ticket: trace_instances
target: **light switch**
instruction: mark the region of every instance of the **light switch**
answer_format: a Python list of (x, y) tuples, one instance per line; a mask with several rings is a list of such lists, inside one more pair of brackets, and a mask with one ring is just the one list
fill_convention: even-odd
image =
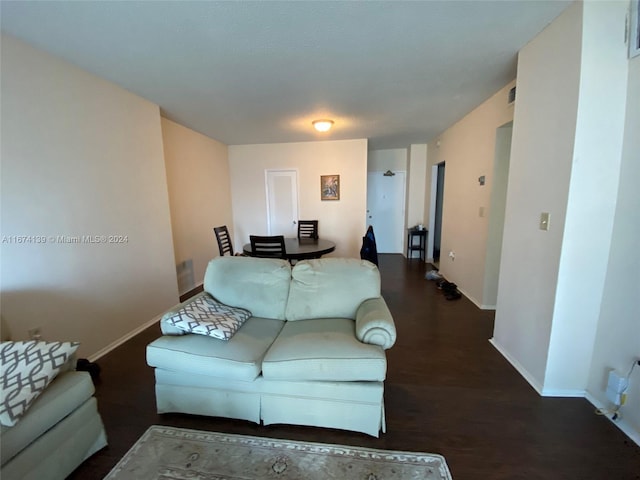
[(542, 230), (547, 231), (549, 230), (550, 214), (547, 212), (542, 212), (540, 216), (540, 220), (539, 229)]
[(481, 206), (480, 208), (479, 206), (479, 217), (484, 217), (485, 215), (485, 207)]

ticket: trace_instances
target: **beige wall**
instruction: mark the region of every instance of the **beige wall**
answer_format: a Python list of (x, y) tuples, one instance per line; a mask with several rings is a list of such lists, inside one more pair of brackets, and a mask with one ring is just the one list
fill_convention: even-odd
[[(482, 304), (487, 246), (489, 210), (494, 168), (496, 129), (513, 119), (513, 107), (507, 104), (508, 92), (516, 82), (511, 82), (429, 144), (428, 155), (428, 179), (425, 190), (425, 206), (427, 216), (430, 206), (431, 166), (446, 161), (441, 247), (440, 272), (450, 281), (454, 282), (477, 306)], [(479, 186), (478, 177), (485, 175), (485, 186)], [(455, 252), (455, 261), (448, 257), (449, 251)], [(484, 216), (480, 217), (480, 207), (484, 207)]]
[[(640, 132), (640, 56), (629, 62), (628, 91), (626, 107), (626, 119), (619, 190), (616, 199), (616, 206), (610, 250), (599, 322), (587, 391), (601, 404), (607, 405), (605, 393), (607, 373), (612, 368), (623, 375), (627, 374), (634, 359), (640, 358), (640, 254), (637, 243), (640, 236), (640, 210), (638, 206), (639, 197), (637, 183), (640, 176)], [(636, 442), (640, 441), (640, 367), (636, 366), (629, 383), (627, 404), (621, 409), (623, 419), (635, 433)]]
[[(8, 36), (2, 36), (1, 53), (2, 70), (1, 225), (3, 238), (14, 236), (38, 236), (19, 244), (10, 240), (1, 244), (2, 318), (16, 340), (25, 339), (30, 328), (41, 327), (44, 340), (80, 340), (79, 356), (91, 356), (151, 321), (178, 300), (160, 122), (159, 107)], [(120, 235), (122, 243), (63, 243), (57, 236), (82, 237)]]
[(183, 293), (202, 283), (208, 261), (219, 254), (213, 228), (217, 226), (227, 225), (232, 234), (232, 221), (230, 179), (227, 146), (219, 142), (162, 117), (162, 127), (165, 161), (170, 204), (173, 239), (180, 291)]
[[(519, 52), (518, 79), (507, 197), (507, 205), (493, 342), (519, 369), (522, 374), (541, 392), (543, 387), (552, 324), (552, 320), (568, 195), (576, 127), (576, 114), (578, 106), (581, 45), (581, 4), (576, 2)], [(549, 231), (539, 230), (540, 212), (549, 212), (551, 216)]]
[[(638, 121), (639, 104), (637, 60), (627, 61), (623, 35), (628, 2), (576, 2), (519, 53), (518, 83), (504, 241), (493, 343), (543, 396), (588, 396), (596, 405), (609, 407), (605, 394), (607, 372), (613, 367), (625, 376), (640, 351), (638, 312), (639, 261), (637, 243), (639, 225), (637, 209)], [(638, 402), (630, 402), (617, 424), (636, 439), (640, 439)], [(538, 230), (540, 212), (551, 212), (550, 231)], [(640, 392), (637, 376), (630, 383), (631, 394)]]
[[(267, 215), (265, 181), (265, 169), (294, 169), (298, 171), (299, 193), (299, 217), (309, 219), (318, 219), (320, 236), (336, 242), (335, 256), (358, 257), (365, 231), (367, 164), (367, 139), (354, 140), (229, 146), (229, 156), (234, 224), (235, 249), (240, 249), (249, 239), (249, 234), (267, 234)], [(320, 201), (320, 175), (340, 174), (341, 189), (339, 201)]]

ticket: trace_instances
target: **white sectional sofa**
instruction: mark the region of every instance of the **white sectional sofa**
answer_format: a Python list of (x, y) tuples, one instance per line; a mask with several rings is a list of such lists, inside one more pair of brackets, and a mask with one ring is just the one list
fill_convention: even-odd
[[(283, 423), (327, 427), (357, 431), (376, 436), (385, 431), (385, 421), (383, 395), (386, 372), (386, 351), (396, 340), (395, 324), (380, 291), (380, 275), (377, 267), (368, 261), (342, 258), (328, 258), (298, 262), (293, 268), (284, 260), (243, 257), (219, 257), (209, 262), (204, 281), (204, 291), (164, 315), (161, 321), (162, 336), (147, 347), (147, 363), (155, 368), (157, 409), (159, 413), (176, 412), (244, 419), (263, 424)], [(223, 304), (249, 310), (252, 315), (228, 342), (203, 335), (187, 334), (171, 325), (167, 319), (180, 309), (200, 296), (209, 294)]]

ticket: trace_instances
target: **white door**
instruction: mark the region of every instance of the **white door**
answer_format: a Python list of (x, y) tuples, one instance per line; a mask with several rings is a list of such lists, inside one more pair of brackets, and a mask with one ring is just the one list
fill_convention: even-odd
[(404, 227), (405, 205), (405, 182), (406, 176), (405, 172), (397, 172), (392, 176), (386, 176), (381, 172), (369, 172), (368, 176), (367, 189), (367, 225), (373, 226), (376, 242), (377, 252), (382, 253), (403, 253), (404, 238), (405, 234)]
[(267, 205), (267, 227), (268, 235), (283, 235), (286, 237), (297, 237), (298, 205), (298, 190), (297, 171), (293, 170), (266, 170), (266, 177)]

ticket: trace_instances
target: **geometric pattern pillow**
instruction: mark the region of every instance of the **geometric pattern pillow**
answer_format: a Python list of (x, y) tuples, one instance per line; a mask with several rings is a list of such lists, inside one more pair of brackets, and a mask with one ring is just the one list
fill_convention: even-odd
[(216, 301), (212, 296), (204, 295), (185, 306), (172, 315), (166, 318), (165, 321), (174, 326), (184, 331), (191, 333), (205, 335), (226, 341), (230, 339), (248, 318), (253, 314), (245, 309), (228, 306)]
[(75, 342), (58, 342), (29, 341), (25, 342), (0, 342), (0, 423), (5, 426), (14, 426), (34, 401), (57, 375), (60, 369), (77, 349), (80, 343)]

